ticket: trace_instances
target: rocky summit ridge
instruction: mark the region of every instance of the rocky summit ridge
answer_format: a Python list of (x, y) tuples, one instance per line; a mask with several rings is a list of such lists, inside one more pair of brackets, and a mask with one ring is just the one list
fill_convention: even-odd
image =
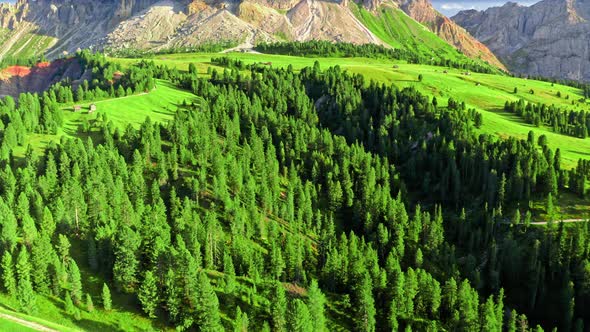
[(532, 75), (579, 80), (590, 80), (590, 1), (572, 0), (544, 0), (528, 7), (510, 2), (500, 7), (490, 8), (484, 11), (469, 10), (460, 12), (452, 18), (456, 22), (485, 44), (514, 72)]
[(55, 57), (64, 52), (72, 52), (79, 48), (127, 48), (156, 50), (175, 47), (192, 46), (207, 42), (236, 41), (246, 48), (260, 41), (295, 40), (303, 41), (313, 39), (366, 43), (385, 44), (373, 32), (361, 23), (352, 10), (351, 6), (360, 6), (370, 11), (377, 12), (381, 6), (388, 5), (401, 9), (409, 16), (423, 24), (453, 46), (468, 56), (481, 58), (498, 67), (503, 66), (491, 52), (463, 29), (435, 10), (427, 0), (362, 0), (358, 3), (348, 0), (326, 1), (308, 0), (55, 0), (19, 0), (15, 5), (5, 4), (0, 5), (0, 50), (0, 58), (10, 50), (19, 51), (18, 47), (24, 44), (40, 52), (47, 52), (48, 57)]

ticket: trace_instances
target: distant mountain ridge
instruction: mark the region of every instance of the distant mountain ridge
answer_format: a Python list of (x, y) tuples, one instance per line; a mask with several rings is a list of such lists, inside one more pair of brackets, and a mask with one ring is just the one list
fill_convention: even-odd
[[(65, 51), (72, 52), (79, 48), (133, 48), (154, 50), (195, 45), (210, 42), (233, 40), (247, 47), (259, 41), (304, 40), (316, 39), (362, 43), (386, 44), (356, 17), (351, 7), (358, 5), (350, 0), (332, 1), (302, 0), (245, 0), (235, 1), (213, 0), (76, 0), (20, 0), (14, 5), (4, 4), (0, 6), (0, 56), (48, 52), (48, 57), (56, 57)], [(453, 22), (436, 11), (427, 0), (363, 0), (359, 5), (377, 15), (383, 6), (393, 7), (403, 11), (469, 57), (482, 59), (497, 67), (504, 68), (493, 53)]]
[(490, 8), (484, 11), (469, 10), (460, 12), (451, 18), (490, 48), (507, 66), (512, 71), (525, 74), (590, 81), (590, 2), (574, 0), (544, 0), (529, 7), (522, 6), (510, 2), (501, 7)]

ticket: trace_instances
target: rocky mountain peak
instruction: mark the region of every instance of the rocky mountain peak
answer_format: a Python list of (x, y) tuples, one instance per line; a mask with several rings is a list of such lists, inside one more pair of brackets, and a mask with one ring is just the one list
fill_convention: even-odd
[[(205, 42), (226, 41), (240, 41), (248, 47), (259, 41), (319, 39), (360, 43), (385, 44), (367, 28), (355, 15), (347, 0), (326, 1), (314, 0), (20, 0), (14, 5), (3, 5), (0, 9), (0, 26), (12, 30), (14, 37), (9, 37), (0, 47), (7, 50), (18, 45), (16, 38), (34, 34), (43, 36), (50, 40), (48, 54), (50, 58), (65, 52), (72, 52), (79, 48), (131, 48), (159, 50), (163, 48), (191, 46)], [(452, 21), (436, 11), (428, 0), (352, 0), (359, 2), (366, 9), (378, 16), (381, 6), (392, 6), (403, 10), (407, 15), (421, 23), (468, 56), (481, 58), (502, 68), (501, 64), (489, 50)], [(7, 52), (0, 50), (0, 58)]]
[(590, 11), (590, 1), (568, 0), (545, 0), (530, 6), (521, 6), (514, 3), (508, 3), (501, 7), (490, 8), (484, 11), (464, 11), (457, 14), (452, 19), (489, 47), (513, 71), (520, 73), (578, 80), (590, 80)]

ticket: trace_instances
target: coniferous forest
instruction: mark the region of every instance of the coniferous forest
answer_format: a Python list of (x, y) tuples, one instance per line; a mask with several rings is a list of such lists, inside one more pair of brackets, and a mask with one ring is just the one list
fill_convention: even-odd
[[(532, 227), (531, 200), (545, 201), (547, 213), (552, 219), (554, 198), (564, 191), (585, 197), (590, 164), (582, 161), (571, 171), (561, 165), (561, 151), (548, 148), (546, 137), (500, 138), (475, 131), (487, 119), (460, 100), (448, 99), (444, 106), (414, 89), (374, 83), (336, 67), (324, 68), (318, 63), (302, 70), (242, 64), (226, 58), (211, 60), (226, 69), (201, 77), (192, 65), (187, 72), (143, 61), (126, 69), (85, 51), (75, 57), (93, 73), (93, 80), (78, 85), (63, 82), (40, 94), (23, 94), (16, 100), (8, 96), (0, 101), (0, 279), (3, 292), (18, 301), (21, 312), (35, 313), (40, 295), (61, 298), (73, 316), (80, 310), (113, 310), (113, 294), (129, 294), (135, 307), (162, 327), (193, 331), (552, 331), (583, 331), (590, 326), (590, 224), (549, 222), (547, 227)], [(122, 130), (101, 113), (83, 125), (79, 137), (53, 142), (40, 154), (29, 148), (24, 158), (13, 155), (14, 148), (26, 144), (29, 134), (57, 132), (61, 126), (61, 103), (131, 95), (157, 88), (157, 80), (166, 80), (200, 98), (183, 104), (170, 123), (146, 121)], [(100, 294), (90, 294), (85, 285), (88, 274), (106, 279)], [(108, 82), (114, 72), (121, 72), (121, 80)], [(541, 109), (541, 122), (552, 116)]]

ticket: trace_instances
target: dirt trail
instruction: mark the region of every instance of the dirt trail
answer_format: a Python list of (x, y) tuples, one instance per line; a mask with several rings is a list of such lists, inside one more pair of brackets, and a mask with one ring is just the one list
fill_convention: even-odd
[[(589, 220), (587, 219), (563, 219), (565, 220), (560, 220), (552, 221), (556, 224), (561, 223), (559, 222), (567, 223), (584, 222)], [(545, 225), (549, 223), (546, 221), (544, 222), (531, 222), (532, 225)]]
[[(552, 222), (555, 224), (559, 224), (560, 222), (567, 223), (585, 222), (590, 220), (590, 219), (565, 219), (561, 220), (556, 220)], [(550, 222), (546, 221), (539, 221), (535, 222), (531, 222), (530, 225), (546, 225)], [(500, 223), (504, 224), (511, 224), (511, 222), (507, 220)]]
[(22, 319), (18, 317), (14, 316), (4, 313), (0, 313), (0, 318), (1, 318), (14, 322), (18, 324), (32, 329), (37, 331), (48, 332), (58, 332), (58, 330), (52, 329), (40, 324)]

